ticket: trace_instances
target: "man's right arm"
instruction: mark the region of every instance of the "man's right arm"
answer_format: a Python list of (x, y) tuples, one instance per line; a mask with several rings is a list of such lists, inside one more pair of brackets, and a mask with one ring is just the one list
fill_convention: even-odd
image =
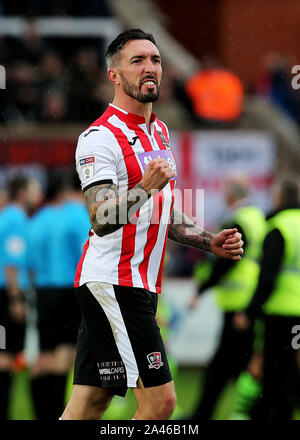
[(24, 322), (26, 313), (23, 290), (22, 289), (19, 282), (19, 271), (27, 257), (26, 250), (28, 243), (23, 233), (24, 225), (15, 218), (10, 223), (10, 228), (6, 235), (6, 239), (4, 245), (4, 252), (3, 256), (4, 262), (4, 270), (6, 290), (9, 301), (9, 308), (12, 319), (17, 322)]
[(118, 186), (113, 183), (100, 183), (87, 189), (84, 194), (89, 213), (91, 224), (96, 235), (102, 237), (116, 231), (129, 222), (134, 222), (134, 218), (137, 212), (153, 193), (162, 189), (170, 180), (175, 174), (164, 159), (158, 158), (151, 161), (147, 166), (144, 174), (140, 182), (134, 187), (122, 195), (118, 195)]
[(118, 186), (112, 183), (99, 183), (99, 184), (88, 189), (84, 193), (87, 206), (92, 227), (96, 235), (102, 237), (119, 229), (133, 217), (143, 204), (147, 201), (150, 196), (140, 183), (130, 190), (121, 196), (118, 195)]

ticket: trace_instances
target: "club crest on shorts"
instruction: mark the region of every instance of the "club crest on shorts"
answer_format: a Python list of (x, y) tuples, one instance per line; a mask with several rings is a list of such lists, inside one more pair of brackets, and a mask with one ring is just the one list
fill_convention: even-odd
[(159, 369), (162, 365), (163, 367), (163, 363), (161, 360), (161, 353), (159, 352), (153, 352), (149, 354), (148, 353), (147, 358), (149, 363), (149, 367), (150, 369), (152, 368)]

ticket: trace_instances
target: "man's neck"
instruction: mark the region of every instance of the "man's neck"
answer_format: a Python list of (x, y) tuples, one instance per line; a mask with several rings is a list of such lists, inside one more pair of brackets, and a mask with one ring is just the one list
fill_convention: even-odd
[(117, 97), (116, 95), (112, 103), (112, 104), (128, 112), (128, 113), (132, 113), (136, 115), (144, 117), (144, 118), (149, 131), (150, 129), (150, 122), (152, 111), (152, 104), (151, 102), (147, 103), (144, 103), (140, 102), (133, 98), (129, 97), (126, 94), (126, 97), (121, 96)]
[(229, 209), (232, 211), (234, 211), (239, 208), (242, 207), (246, 206), (250, 204), (249, 198), (247, 197), (245, 197), (240, 199), (234, 200), (233, 199), (229, 206)]
[(19, 200), (12, 200), (10, 204), (16, 207), (17, 207), (27, 213), (27, 211), (25, 203)]

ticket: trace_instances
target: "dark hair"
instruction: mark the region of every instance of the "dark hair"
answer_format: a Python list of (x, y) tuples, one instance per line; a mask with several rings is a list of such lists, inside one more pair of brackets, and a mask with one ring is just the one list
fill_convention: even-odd
[(66, 181), (68, 182), (68, 186), (70, 190), (77, 191), (81, 191), (81, 183), (77, 173), (76, 169), (70, 169), (65, 173)]
[(106, 60), (108, 66), (113, 57), (123, 48), (128, 41), (133, 40), (148, 40), (152, 42), (156, 47), (157, 45), (155, 39), (151, 33), (146, 33), (140, 29), (133, 28), (126, 31), (118, 35), (110, 44), (106, 52)]
[(26, 189), (26, 188), (29, 182), (29, 178), (23, 175), (17, 175), (19, 176), (14, 176), (8, 180), (7, 185), (6, 184), (9, 199), (12, 201), (16, 200), (18, 197), (21, 190)]
[(48, 174), (48, 182), (46, 194), (46, 198), (49, 202), (53, 201), (62, 193), (69, 187), (68, 180), (66, 177), (64, 172), (50, 171)]

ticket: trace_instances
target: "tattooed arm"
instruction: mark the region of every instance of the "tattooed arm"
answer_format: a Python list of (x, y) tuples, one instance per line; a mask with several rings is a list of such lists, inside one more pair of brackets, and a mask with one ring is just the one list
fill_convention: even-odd
[(200, 249), (207, 251), (211, 251), (211, 241), (214, 235), (214, 234), (204, 230), (199, 227), (195, 224), (183, 213), (174, 207), (171, 216), (168, 237), (169, 238), (177, 242)]
[(101, 237), (116, 231), (129, 222), (136, 213), (141, 207), (155, 192), (160, 190), (174, 177), (175, 173), (164, 159), (157, 158), (148, 163), (141, 181), (133, 188), (121, 196), (118, 195), (118, 189), (117, 185), (111, 183), (107, 184), (100, 184), (90, 188), (85, 191), (85, 197), (89, 213), (90, 219), (94, 232)]
[(92, 227), (96, 235), (101, 237), (116, 231), (121, 228), (124, 224), (128, 223), (128, 219), (132, 218), (144, 203), (148, 200), (149, 196), (148, 192), (143, 187), (140, 183), (126, 193), (121, 196), (118, 195), (118, 186), (112, 183), (107, 184), (100, 184), (87, 189), (84, 194)]
[(183, 213), (176, 208), (174, 208), (171, 215), (168, 237), (169, 238), (179, 243), (194, 247), (201, 250), (212, 252), (220, 257), (235, 260), (240, 260), (243, 252), (242, 248), (243, 244), (241, 233), (238, 233), (236, 228), (232, 229), (225, 229), (216, 235), (201, 228), (195, 224)]

